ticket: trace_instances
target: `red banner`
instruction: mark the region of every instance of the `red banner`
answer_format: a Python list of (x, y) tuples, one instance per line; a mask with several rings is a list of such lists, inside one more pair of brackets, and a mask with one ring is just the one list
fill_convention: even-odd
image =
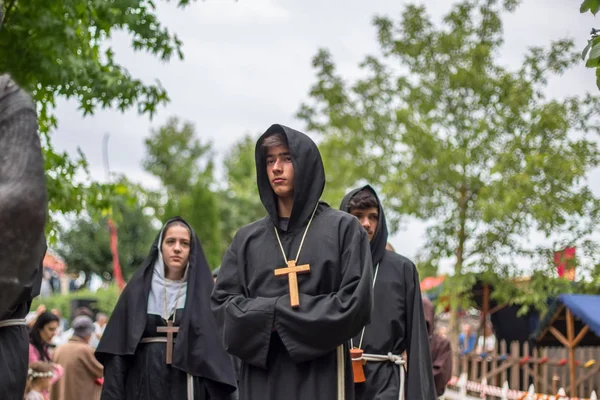
[(554, 261), (557, 271), (559, 277), (564, 277), (565, 279), (574, 280), (575, 276), (575, 265), (576, 247), (566, 247), (564, 250), (555, 252), (554, 255)]
[(109, 227), (110, 235), (110, 242), (111, 250), (113, 261), (113, 278), (116, 282), (121, 291), (125, 286), (119, 261), (118, 254), (118, 244), (117, 231), (116, 226), (110, 217), (107, 222)]

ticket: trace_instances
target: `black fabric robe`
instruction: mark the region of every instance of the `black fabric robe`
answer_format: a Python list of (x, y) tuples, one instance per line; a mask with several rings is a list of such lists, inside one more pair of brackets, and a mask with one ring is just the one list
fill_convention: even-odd
[(192, 233), (187, 284), (187, 295), (184, 309), (178, 311), (176, 322), (180, 329), (175, 341), (172, 366), (165, 363), (166, 343), (139, 344), (142, 338), (156, 331), (156, 326), (165, 323), (156, 321), (156, 316), (147, 314), (148, 303), (154, 267), (158, 254), (159, 234), (153, 244), (149, 256), (127, 284), (110, 318), (96, 352), (96, 357), (104, 366), (105, 377), (101, 400), (164, 400), (164, 393), (170, 393), (169, 400), (187, 400), (187, 373), (194, 376), (194, 400), (226, 400), (235, 399), (236, 379), (231, 357), (224, 350), (218, 336), (214, 318), (210, 311), (209, 299), (213, 284), (209, 267), (196, 234), (183, 219), (176, 217), (166, 223), (176, 220), (186, 223)]
[[(355, 218), (320, 203), (309, 229), (297, 265), (310, 264), (311, 273), (298, 275), (300, 307), (291, 309), (287, 278), (274, 276), (274, 270), (286, 265), (274, 231), (276, 225), (288, 259), (295, 259), (305, 228), (324, 188), (325, 178), (321, 157), (315, 144), (304, 134), (280, 125), (274, 125), (265, 133), (282, 132), (286, 135), (294, 169), (294, 204), (288, 224), (279, 222), (275, 195), (270, 186), (266, 172), (266, 162), (260, 147), (263, 136), (259, 139), (256, 149), (257, 180), (260, 196), (269, 216), (242, 228), (238, 231), (224, 257), (212, 297), (212, 305), (226, 350), (242, 360), (239, 385), (240, 400), (337, 400), (337, 348), (348, 341), (369, 321), (372, 304), (371, 274), (372, 268), (367, 235)], [(344, 345), (344, 387), (347, 400), (353, 400), (352, 370), (347, 345)]]
[[(28, 313), (32, 299), (39, 294), (42, 276), (42, 262), (46, 249), (44, 232), (47, 210), (47, 196), (41, 148), (37, 128), (37, 117), (34, 105), (29, 96), (5, 75), (0, 75), (0, 240), (4, 245), (0, 247), (0, 321), (11, 319), (23, 319)], [(11, 326), (0, 328), (0, 391), (2, 399), (11, 400), (22, 400), (25, 387), (28, 365), (28, 331), (26, 326)]]
[[(26, 385), (29, 360), (29, 332), (26, 326), (12, 326), (10, 327), (0, 328), (0, 391), (2, 400), (22, 400)], [(31, 304), (31, 300), (38, 295), (42, 277), (41, 272), (35, 280), (34, 288), (30, 287), (23, 290), (23, 297), (28, 297), (29, 301), (20, 301), (17, 306), (7, 312), (3, 319), (23, 319), (28, 314)]]
[[(381, 202), (377, 198), (379, 205), (379, 219), (376, 232), (370, 244), (374, 268), (379, 264), (374, 290), (374, 307), (370, 323), (366, 326), (361, 347), (366, 354), (386, 355), (390, 352), (394, 355), (400, 355), (406, 350), (408, 367), (405, 385), (405, 400), (432, 400), (437, 398), (433, 380), (429, 342), (421, 297), (418, 273), (414, 264), (408, 259), (394, 252), (385, 249), (388, 237), (387, 225)], [(367, 362), (365, 369), (366, 382), (355, 384), (356, 400), (398, 400), (400, 385), (399, 367), (391, 362)], [(371, 190), (377, 199), (375, 190), (368, 185), (351, 191), (344, 197), (340, 209), (348, 212), (348, 204), (352, 197), (365, 188)], [(361, 333), (353, 338), (353, 346), (359, 347)]]

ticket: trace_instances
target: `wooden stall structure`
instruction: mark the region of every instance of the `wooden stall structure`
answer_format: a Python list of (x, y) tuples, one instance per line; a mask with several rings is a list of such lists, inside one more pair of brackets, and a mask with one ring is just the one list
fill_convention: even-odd
[(586, 364), (591, 368), (583, 374), (578, 374), (578, 361), (576, 355), (576, 348), (584, 346), (592, 346), (597, 348), (600, 344), (600, 295), (563, 294), (558, 297), (541, 323), (534, 337), (537, 347), (549, 347), (562, 346), (566, 349), (568, 354), (567, 358), (569, 374), (569, 385), (564, 388), (572, 397), (576, 396), (578, 385), (592, 376), (597, 376), (600, 369), (600, 364), (594, 359), (587, 360)]

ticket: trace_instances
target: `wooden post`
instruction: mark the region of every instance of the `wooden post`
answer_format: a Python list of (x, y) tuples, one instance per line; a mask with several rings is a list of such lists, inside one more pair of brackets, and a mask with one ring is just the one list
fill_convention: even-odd
[[(505, 340), (503, 340), (500, 347), (501, 355), (506, 355), (508, 352), (508, 346)], [(506, 369), (502, 371), (500, 378), (500, 382), (497, 383), (499, 384), (503, 384), (503, 382), (507, 381), (508, 377), (508, 374)], [(508, 359), (508, 360), (504, 362), (511, 362), (511, 359)]]
[(510, 387), (519, 388), (520, 373), (520, 369), (519, 360), (521, 359), (520, 348), (519, 342), (514, 341), (510, 343), (511, 351), (511, 357), (510, 378)]
[(555, 374), (552, 379), (552, 394), (556, 394), (558, 391), (558, 387), (560, 379), (560, 377), (559, 376)]
[(485, 353), (486, 338), (488, 333), (487, 330), (487, 319), (489, 312), (489, 299), (490, 291), (489, 286), (488, 284), (484, 284), (483, 291), (483, 311), (482, 309), (483, 315), (482, 317), (483, 321), (483, 345), (484, 351)]
[[(548, 391), (549, 369), (548, 364), (547, 362), (542, 365), (541, 370), (541, 392), (543, 393), (547, 393)], [(542, 358), (549, 357), (549, 355), (548, 348), (544, 348), (542, 351)]]
[(577, 393), (576, 382), (576, 375), (575, 352), (575, 336), (574, 332), (575, 328), (574, 323), (574, 319), (570, 309), (566, 308), (567, 330), (567, 339), (569, 343), (568, 350), (568, 354), (570, 389), (571, 397), (576, 397)]
[[(523, 373), (522, 372), (523, 383), (524, 387), (525, 387), (529, 386), (530, 382), (529, 381), (530, 376), (529, 369), (529, 363), (525, 363), (522, 367)], [(529, 355), (529, 345), (526, 341), (523, 345), (523, 355), (520, 357), (528, 357)]]
[(482, 313), (483, 313), (482, 317), (483, 331), (482, 352), (487, 353), (486, 343), (487, 335), (488, 335), (487, 328), (487, 319), (489, 311), (489, 295), (490, 290), (488, 284), (484, 284), (483, 289), (483, 307)]

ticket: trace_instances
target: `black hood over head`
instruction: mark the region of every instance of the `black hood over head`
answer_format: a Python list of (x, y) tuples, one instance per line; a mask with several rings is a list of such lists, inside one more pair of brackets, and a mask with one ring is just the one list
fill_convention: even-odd
[(274, 124), (258, 139), (255, 149), (255, 157), (257, 173), (257, 184), (261, 200), (273, 223), (280, 228), (277, 207), (277, 198), (270, 184), (266, 169), (266, 159), (261, 145), (264, 138), (273, 134), (280, 133), (284, 134), (287, 139), (288, 147), (291, 156), (294, 169), (294, 203), (290, 219), (286, 230), (289, 231), (307, 224), (322, 194), (325, 184), (325, 173), (320, 153), (316, 144), (306, 134), (282, 125)]
[(370, 243), (373, 265), (374, 267), (381, 262), (386, 251), (388, 236), (387, 224), (381, 202), (375, 190), (369, 185), (365, 185), (364, 187), (357, 188), (346, 194), (341, 203), (340, 210), (346, 212), (350, 212), (349, 207), (350, 200), (361, 191), (365, 189), (370, 190), (377, 200), (379, 211), (379, 218), (376, 231), (374, 236)]

